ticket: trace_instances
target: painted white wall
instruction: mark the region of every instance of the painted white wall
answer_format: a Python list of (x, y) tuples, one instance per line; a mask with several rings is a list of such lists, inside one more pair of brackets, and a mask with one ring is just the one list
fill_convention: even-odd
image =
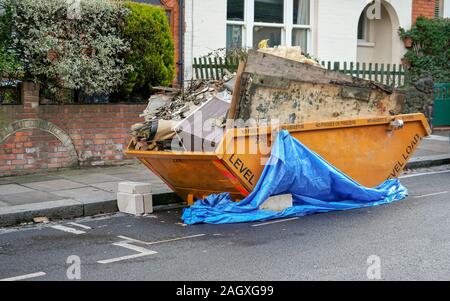
[[(357, 61), (357, 29), (359, 17), (365, 6), (371, 2), (367, 0), (318, 0), (317, 19), (317, 32), (316, 39), (317, 51), (316, 55), (322, 60), (339, 61)], [(405, 28), (410, 28), (412, 20), (412, 0), (392, 0), (387, 1), (395, 11), (398, 17), (398, 24)], [(398, 39), (397, 28), (393, 28), (392, 40), (393, 50), (397, 55), (399, 61), (404, 50), (399, 47), (400, 40)]]
[(185, 0), (185, 20), (186, 24), (185, 35), (185, 79), (192, 79), (192, 68), (193, 58), (203, 56), (217, 49), (226, 47), (226, 24), (227, 0)]
[[(357, 29), (359, 17), (364, 8), (372, 0), (314, 0), (313, 11), (314, 11), (311, 40), (312, 54), (322, 60), (329, 61), (341, 61), (354, 62), (358, 60)], [(227, 0), (185, 0), (186, 25), (185, 44), (185, 78), (190, 80), (192, 73), (192, 63), (193, 57), (199, 57), (219, 48), (224, 48), (226, 44), (226, 18)], [(389, 13), (395, 15), (395, 20), (393, 20), (391, 40), (392, 55), (392, 63), (399, 63), (405, 51), (404, 47), (397, 34), (398, 26), (409, 29), (412, 23), (412, 0), (386, 0)], [(247, 18), (252, 16), (252, 13), (247, 11)]]
[(450, 0), (444, 0), (443, 15), (444, 18), (450, 18)]

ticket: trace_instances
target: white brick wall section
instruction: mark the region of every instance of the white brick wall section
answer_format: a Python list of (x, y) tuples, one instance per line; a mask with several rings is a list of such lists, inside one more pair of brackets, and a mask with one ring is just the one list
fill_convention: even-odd
[(118, 192), (120, 192), (132, 194), (144, 194), (151, 193), (152, 191), (151, 186), (152, 185), (148, 183), (134, 182), (120, 182), (118, 185)]
[(135, 215), (142, 215), (144, 212), (144, 198), (142, 194), (132, 194), (128, 193), (118, 192), (117, 195), (117, 202), (119, 211), (122, 212)]

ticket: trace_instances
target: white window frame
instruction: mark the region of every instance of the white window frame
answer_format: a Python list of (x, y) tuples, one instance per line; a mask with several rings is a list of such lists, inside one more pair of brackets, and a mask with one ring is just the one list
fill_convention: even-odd
[[(366, 7), (361, 14), (360, 16), (361, 18), (361, 15), (365, 15), (363, 20), (364, 24), (364, 31), (363, 36), (364, 34), (363, 40), (358, 38), (357, 42), (357, 46), (364, 47), (375, 47), (375, 43), (373, 42), (372, 37), (373, 31), (372, 33), (373, 26), (371, 22), (372, 21), (368, 19), (366, 14), (367, 12)], [(358, 21), (358, 26), (359, 26), (359, 22)], [(358, 32), (359, 30), (359, 28), (358, 27)]]
[(244, 0), (244, 21), (231, 21), (227, 20), (226, 25), (237, 25), (242, 26), (242, 48), (253, 48), (253, 31), (255, 26), (269, 27), (281, 29), (281, 45), (288, 46), (292, 46), (292, 33), (293, 29), (307, 29), (307, 49), (301, 49), (311, 54), (313, 50), (313, 35), (312, 33), (315, 15), (316, 0), (310, 0), (310, 25), (301, 25), (293, 24), (293, 0), (284, 0), (283, 7), (283, 23), (254, 22), (254, 16), (255, 0)]

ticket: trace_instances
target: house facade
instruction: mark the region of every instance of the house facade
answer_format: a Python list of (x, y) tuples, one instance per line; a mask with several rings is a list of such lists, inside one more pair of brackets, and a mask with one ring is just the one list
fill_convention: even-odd
[(324, 61), (332, 61), (399, 64), (405, 51), (403, 44), (397, 33), (399, 27), (409, 29), (419, 15), (433, 17), (437, 14), (442, 17), (449, 17), (450, 0), (285, 0), (185, 0), (185, 32), (184, 47), (185, 79), (191, 79), (193, 58), (206, 55), (217, 49), (240, 47), (247, 48), (256, 48), (261, 40), (268, 39), (270, 46), (282, 45), (291, 46), (301, 46), (302, 50)]

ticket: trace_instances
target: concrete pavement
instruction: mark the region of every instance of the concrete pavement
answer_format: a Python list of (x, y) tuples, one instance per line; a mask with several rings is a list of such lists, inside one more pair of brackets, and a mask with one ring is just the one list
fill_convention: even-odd
[[(35, 175), (0, 178), (0, 226), (6, 226), (29, 221), (36, 216), (46, 216), (53, 219), (81, 217), (117, 211), (116, 198), (117, 184), (122, 181), (134, 181), (152, 183), (153, 189), (155, 206), (182, 202), (179, 198), (157, 177), (141, 164), (132, 165), (113, 167), (104, 167), (68, 170), (40, 175)], [(449, 131), (439, 131), (424, 139), (408, 165), (408, 168), (419, 168), (438, 165), (450, 164), (450, 154)]]
[(0, 229), (0, 280), (5, 278), (37, 280), (68, 280), (78, 258), (80, 280), (319, 280), (369, 280), (368, 273), (376, 257), (379, 267), (381, 280), (450, 280), (450, 186), (450, 166), (412, 171), (402, 178), (402, 183), (408, 188), (410, 195), (407, 199), (387, 205), (355, 210), (325, 213), (270, 223), (254, 223), (223, 225), (204, 225), (186, 226), (180, 223), (180, 210), (163, 211), (144, 217), (127, 216), (122, 214), (92, 218), (83, 218), (42, 225)]
[(153, 198), (155, 206), (179, 202), (181, 201), (161, 180), (141, 164), (138, 163), (134, 165), (66, 170), (42, 175), (32, 175), (0, 178), (0, 226), (12, 225), (21, 222), (29, 221), (36, 216), (46, 216), (50, 218), (71, 218), (113, 212), (117, 212), (116, 195), (119, 182), (128, 181), (152, 183)]

